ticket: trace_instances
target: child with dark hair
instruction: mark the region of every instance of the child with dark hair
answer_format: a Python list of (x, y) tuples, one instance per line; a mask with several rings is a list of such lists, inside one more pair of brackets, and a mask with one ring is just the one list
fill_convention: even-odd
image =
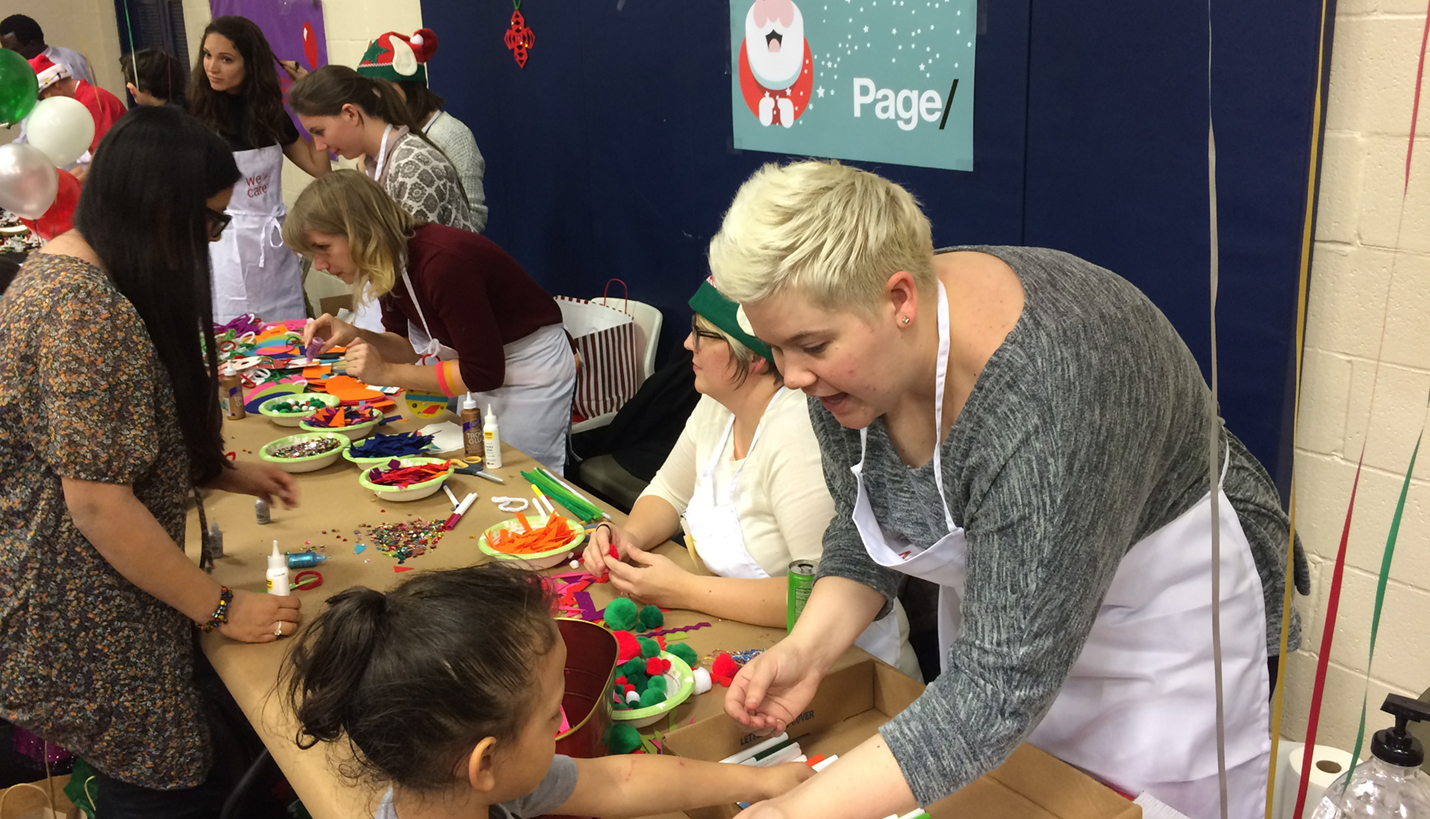
[(149, 106), (177, 105), (183, 108), (185, 101), (186, 68), (172, 54), (159, 49), (145, 48), (123, 55), (120, 59), (121, 69), (125, 79), (127, 90), (138, 105)]
[(297, 741), (302, 748), (346, 738), (365, 774), (391, 784), (376, 811), (376, 819), (419, 819), (459, 816), (505, 819), (553, 814), (611, 817), (633, 817), (745, 800), (758, 801), (784, 793), (813, 774), (807, 766), (797, 763), (766, 768), (702, 762), (651, 754), (579, 760), (555, 754), (555, 738), (560, 723), (566, 649), (550, 613), (552, 604), (539, 575), (493, 563), (474, 567), (415, 575), (387, 593), (359, 587), (337, 594), (291, 650), (284, 667), (288, 699), (300, 723)]

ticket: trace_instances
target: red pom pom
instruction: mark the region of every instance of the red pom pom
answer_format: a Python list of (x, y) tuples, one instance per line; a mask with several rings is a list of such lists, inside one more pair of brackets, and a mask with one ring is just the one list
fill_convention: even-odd
[(618, 685), (623, 685), (627, 684), (628, 680), (625, 676), (620, 676), (613, 681)]
[(662, 662), (659, 657), (649, 657), (646, 663), (646, 671), (649, 676), (657, 676), (663, 673)]
[(729, 653), (721, 652), (715, 659), (711, 667), (711, 676), (713, 680), (723, 686), (728, 687), (732, 682), (734, 677), (738, 672), (739, 668)]
[(628, 683), (624, 685), (624, 693), (628, 694), (635, 691), (634, 685)]
[(668, 672), (672, 667), (672, 663), (668, 660), (662, 658), (660, 661), (662, 673)]
[(618, 648), (618, 662), (623, 663), (640, 655), (641, 650), (636, 636), (627, 631), (615, 631), (614, 635), (616, 639)]

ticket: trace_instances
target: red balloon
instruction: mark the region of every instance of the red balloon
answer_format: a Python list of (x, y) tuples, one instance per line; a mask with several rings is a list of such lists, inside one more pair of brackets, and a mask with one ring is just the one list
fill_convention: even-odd
[(81, 183), (70, 173), (63, 169), (58, 169), (58, 192), (56, 200), (40, 218), (35, 220), (20, 219), (32, 232), (43, 240), (48, 241), (71, 229), (73, 215), (79, 201), (81, 190)]
[(310, 70), (318, 68), (318, 48), (317, 39), (311, 23), (305, 21), (302, 30), (302, 34), (304, 53), (306, 59)]

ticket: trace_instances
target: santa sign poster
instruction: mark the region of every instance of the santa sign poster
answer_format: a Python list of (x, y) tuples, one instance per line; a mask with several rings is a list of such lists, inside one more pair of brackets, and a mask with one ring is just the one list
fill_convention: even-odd
[(739, 149), (873, 161), (968, 171), (973, 165), (972, 134), (976, 0), (731, 0), (733, 146)]

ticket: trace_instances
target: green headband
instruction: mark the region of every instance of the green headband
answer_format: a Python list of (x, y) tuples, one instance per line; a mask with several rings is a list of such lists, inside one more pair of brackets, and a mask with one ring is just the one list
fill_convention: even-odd
[(754, 352), (773, 363), (771, 352), (769, 346), (742, 328), (737, 318), (738, 305), (721, 293), (707, 279), (689, 300), (690, 307), (698, 314), (727, 334), (737, 339)]

